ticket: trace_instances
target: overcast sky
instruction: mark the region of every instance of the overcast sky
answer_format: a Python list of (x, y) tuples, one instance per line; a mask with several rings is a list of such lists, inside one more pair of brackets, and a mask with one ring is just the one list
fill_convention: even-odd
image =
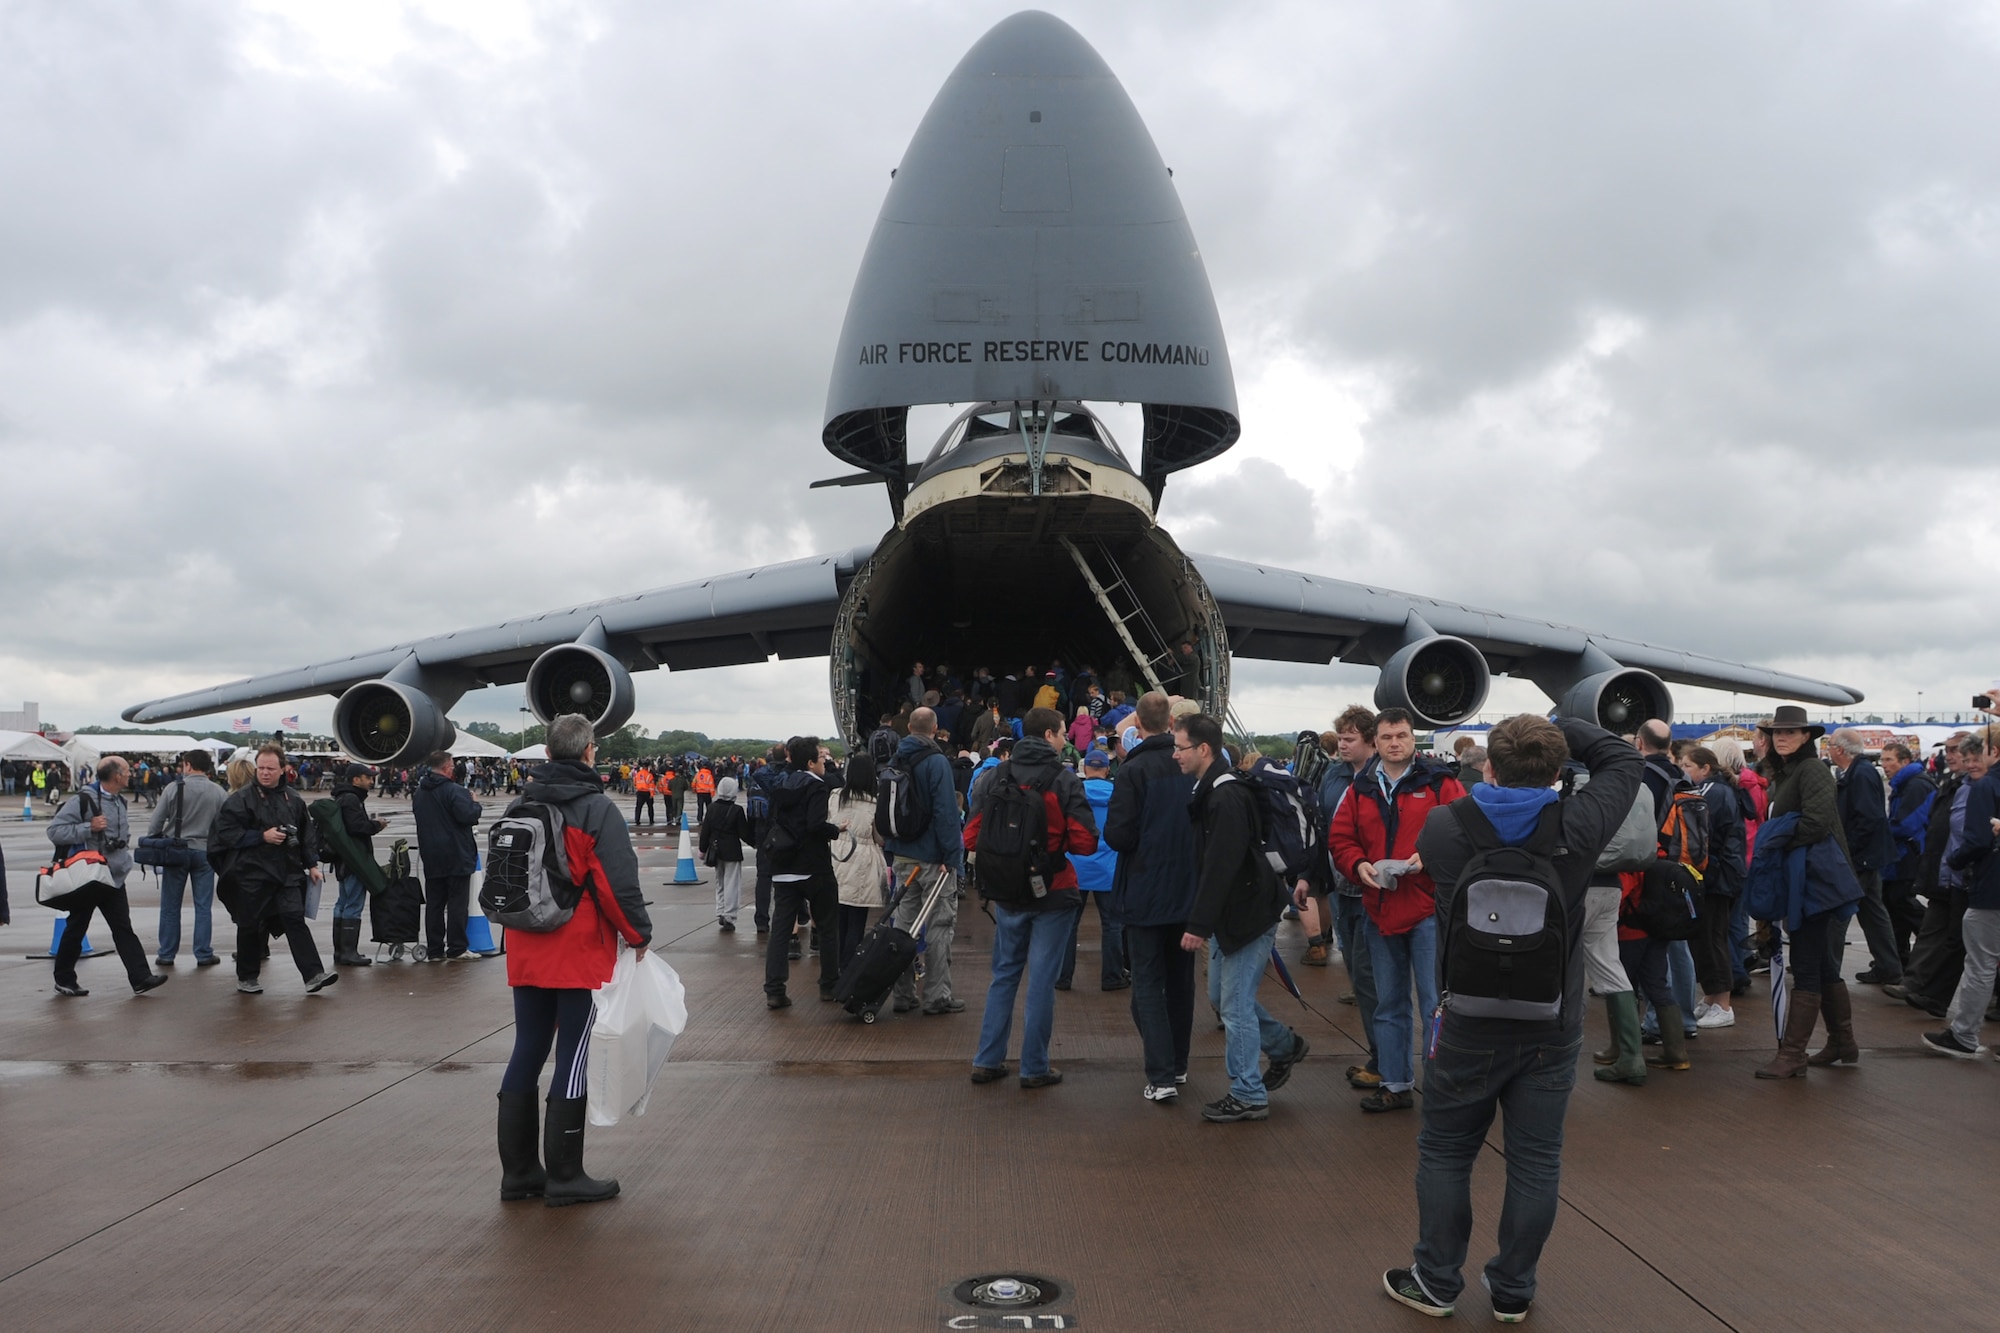
[[(410, 637), (875, 539), (888, 521), (879, 488), (809, 493), (807, 481), (847, 470), (817, 444), (828, 373), (851, 281), (893, 168), (942, 79), (1008, 4), (205, 3), (0, 0), (0, 599), (0, 709), (31, 698), (61, 726), (111, 722), (126, 704)], [(1989, 4), (1193, 4), (1059, 6), (1122, 78), (1176, 176), (1229, 333), (1245, 433), (1231, 455), (1169, 483), (1162, 519), (1184, 545), (1563, 621), (1851, 683), (1889, 710), (1963, 699), (2000, 674), (1992, 607), (2000, 550), (2000, 10)], [(639, 722), (753, 736), (830, 727), (823, 661), (638, 677)], [(1324, 724), (1373, 672), (1238, 662), (1238, 711), (1259, 730)], [(453, 716), (516, 723), (519, 688), (468, 695)], [(1490, 707), (1546, 706), (1530, 687), (1498, 681)], [(1683, 689), (1683, 713), (1730, 699)], [(330, 698), (297, 709), (324, 728)]]

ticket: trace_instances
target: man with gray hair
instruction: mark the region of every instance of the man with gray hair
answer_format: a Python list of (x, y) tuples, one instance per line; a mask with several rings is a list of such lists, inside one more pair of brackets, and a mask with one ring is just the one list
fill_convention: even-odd
[(54, 987), (58, 994), (78, 998), (89, 993), (77, 983), (76, 965), (93, 914), (102, 913), (136, 995), (164, 985), (168, 978), (150, 969), (144, 948), (132, 928), (125, 881), (133, 865), (127, 807), (122, 793), (130, 782), (130, 768), (124, 759), (111, 755), (98, 764), (95, 782), (79, 788), (59, 809), (46, 832), (59, 858), (87, 849), (103, 853), (113, 883), (87, 886), (65, 901), (68, 914), (54, 958)]
[(1857, 910), (1873, 963), (1872, 968), (1855, 976), (1856, 983), (1880, 985), (1901, 984), (1903, 969), (1894, 928), (1886, 911), (1881, 871), (1895, 860), (1895, 849), (1887, 809), (1886, 789), (1879, 770), (1868, 756), (1866, 740), (1853, 728), (1843, 727), (1831, 733), (1826, 754), (1839, 772), (1836, 803), (1846, 841), (1849, 860), (1865, 894)]
[[(892, 857), (896, 881), (904, 884), (915, 870), (918, 879), (895, 908), (895, 925), (913, 931), (916, 917), (939, 875), (949, 869), (953, 882), (940, 897), (925, 926), (923, 1013), (934, 1017), (962, 1012), (966, 1006), (952, 991), (950, 961), (964, 862), (956, 787), (950, 762), (935, 741), (937, 726), (933, 709), (919, 706), (909, 717), (909, 734), (900, 741), (889, 767), (908, 775), (904, 780), (912, 784), (910, 805), (919, 817), (909, 835), (885, 837), (884, 848)], [(894, 982), (893, 1012), (908, 1012), (917, 1007), (916, 982), (908, 970)], [(891, 786), (882, 784), (883, 799), (890, 799)]]

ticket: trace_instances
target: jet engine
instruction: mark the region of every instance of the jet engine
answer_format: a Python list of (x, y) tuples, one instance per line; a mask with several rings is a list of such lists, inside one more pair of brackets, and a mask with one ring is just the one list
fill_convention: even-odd
[(1656, 675), (1641, 669), (1632, 668), (1603, 671), (1586, 677), (1564, 693), (1558, 705), (1559, 715), (1592, 722), (1614, 733), (1628, 733), (1645, 721), (1654, 719), (1670, 722), (1672, 718), (1672, 698), (1666, 686)]
[(634, 681), (625, 666), (603, 649), (584, 643), (570, 643), (548, 649), (535, 660), (527, 676), (526, 691), (529, 707), (544, 725), (565, 713), (579, 713), (590, 719), (596, 735), (603, 737), (615, 732), (629, 720), (635, 709)]
[(419, 759), (431, 751), (451, 746), (457, 731), (435, 700), (415, 687), (389, 680), (378, 680), (351, 686), (339, 699), (333, 712), (333, 729), (344, 751), (369, 764), (391, 764)]
[(1378, 709), (1396, 707), (1409, 711), (1420, 727), (1433, 728), (1451, 726), (1477, 713), (1488, 693), (1491, 675), (1483, 655), (1469, 642), (1452, 636), (1434, 635), (1405, 645), (1383, 665), (1374, 698)]

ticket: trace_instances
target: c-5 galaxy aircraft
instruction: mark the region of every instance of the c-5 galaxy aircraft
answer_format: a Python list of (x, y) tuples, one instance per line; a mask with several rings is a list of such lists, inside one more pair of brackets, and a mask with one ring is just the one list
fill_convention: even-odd
[[(835, 359), (821, 442), (860, 472), (815, 485), (882, 484), (896, 522), (878, 543), (464, 630), (139, 705), (123, 713), (128, 722), (164, 721), (331, 692), (339, 743), (365, 762), (400, 762), (451, 742), (447, 711), (473, 688), (522, 682), (537, 717), (582, 711), (607, 735), (635, 710), (634, 673), (827, 656), (837, 728), (852, 743), (900, 693), (913, 659), (1011, 671), (1052, 658), (1096, 665), (1106, 680), (1175, 691), (1226, 717), (1231, 657), (1378, 665), (1377, 706), (1403, 706), (1428, 726), (1448, 726), (1478, 712), (1494, 671), (1531, 679), (1562, 711), (1620, 730), (1672, 713), (1667, 681), (1846, 706), (1863, 698), (1852, 688), (1572, 628), (1265, 565), (1184, 552), (1154, 518), (1169, 474), (1222, 455), (1240, 435), (1229, 357), (1200, 254), (1168, 171), (1128, 95), (1100, 57), (1072, 28), (1042, 12), (1009, 17), (980, 39), (944, 83), (895, 173), (857, 277)], [(908, 460), (908, 409), (937, 403), (967, 405), (920, 461)], [(1120, 446), (1089, 403), (1143, 404), (1143, 439)]]

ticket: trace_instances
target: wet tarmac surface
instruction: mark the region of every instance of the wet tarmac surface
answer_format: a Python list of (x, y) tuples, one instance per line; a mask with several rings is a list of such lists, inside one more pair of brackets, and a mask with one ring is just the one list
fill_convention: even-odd
[[(710, 885), (674, 887), (670, 837), (640, 835), (657, 948), (687, 982), (691, 1021), (644, 1117), (589, 1132), (588, 1169), (623, 1182), (617, 1201), (564, 1211), (498, 1201), (493, 1098), (512, 1039), (504, 961), (375, 965), (310, 998), (283, 956), (264, 969), (265, 995), (238, 996), (230, 966), (195, 970), (186, 949), (165, 988), (134, 999), (99, 925), (80, 1000), (54, 997), (46, 960), (52, 915), (31, 900), (46, 825), (0, 824), (15, 917), (0, 939), (0, 1328), (31, 1329), (547, 1328), (890, 1329), (977, 1327), (1131, 1329), (1405, 1329), (1431, 1326), (1381, 1294), (1380, 1271), (1409, 1262), (1417, 1114), (1360, 1115), (1340, 1072), (1363, 1051), (1341, 968), (1294, 968), (1304, 1007), (1267, 979), (1264, 1001), (1313, 1045), (1264, 1124), (1204, 1125), (1197, 1105), (1226, 1091), (1219, 1032), (1198, 1005), (1192, 1078), (1179, 1106), (1148, 1104), (1126, 994), (1096, 990), (1095, 913), (1085, 915), (1077, 989), (1059, 996), (1053, 1057), (1066, 1082), (1040, 1091), (968, 1082), (991, 928), (968, 904), (952, 963), (965, 1014), (891, 1016), (864, 1027), (794, 982), (794, 1009), (763, 1008), (759, 938), (715, 931)], [(1568, 1120), (1563, 1201), (1530, 1325), (1565, 1330), (1984, 1328), (2000, 1324), (1984, 1282), (2000, 1175), (2000, 1068), (1925, 1056), (1915, 1043), (1932, 1019), (1856, 987), (1862, 1065), (1777, 1085), (1750, 1078), (1773, 1044), (1762, 978), (1731, 1029), (1706, 1031), (1691, 1047), (1695, 1068), (1630, 1090), (1581, 1077)], [(951, 1297), (962, 1279), (1005, 1272), (1047, 1275), (1072, 1291), (1052, 1306), (977, 1317)], [(1491, 1248), (1503, 1166), (1490, 1150), (1476, 1178), (1474, 1243), (1459, 1318), (1488, 1318), (1476, 1273)], [(134, 876), (131, 897), (141, 940), (156, 941), (157, 883)], [(407, 805), (377, 800), (395, 818), (389, 836), (408, 835)], [(218, 910), (217, 951), (227, 957), (235, 932)]]

